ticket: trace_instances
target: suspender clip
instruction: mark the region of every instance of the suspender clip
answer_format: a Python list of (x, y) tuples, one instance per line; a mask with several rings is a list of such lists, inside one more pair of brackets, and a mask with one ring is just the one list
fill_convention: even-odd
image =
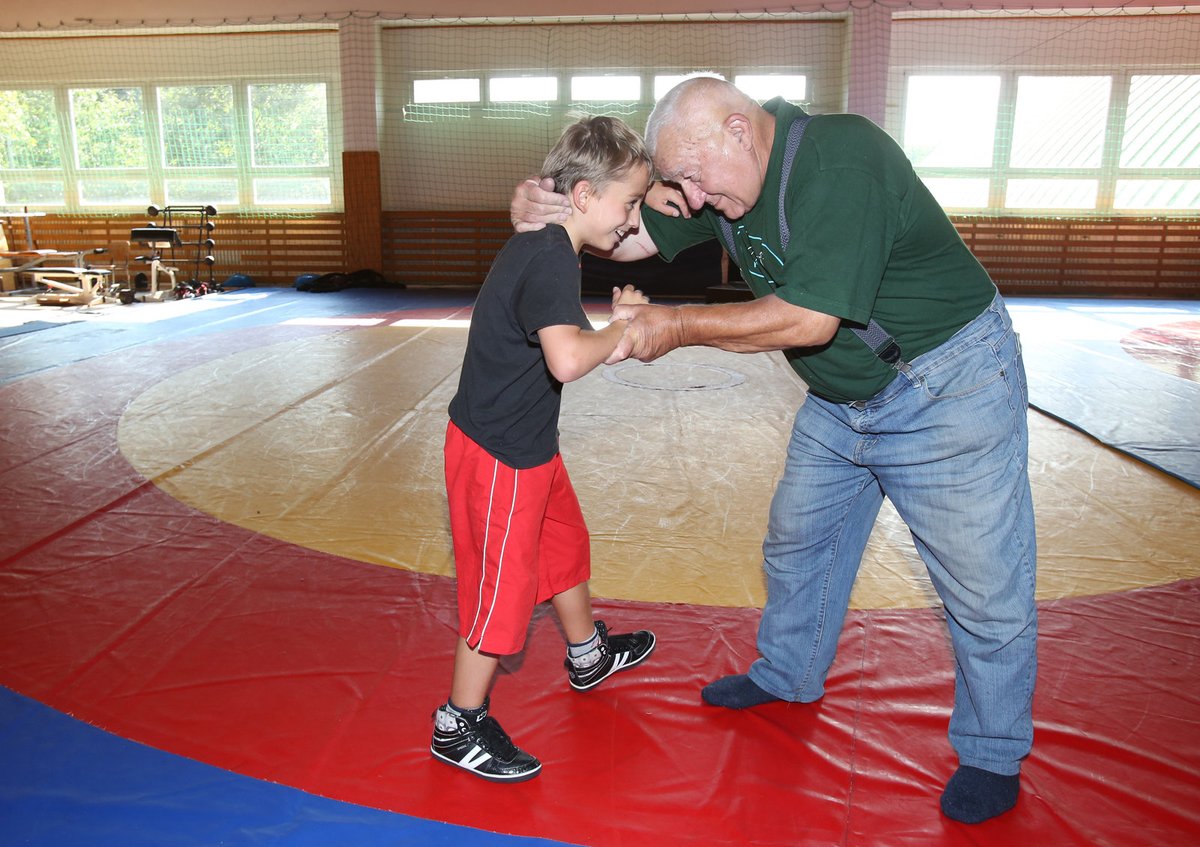
[(884, 347), (876, 351), (876, 355), (883, 361), (889, 365), (896, 366), (901, 362), (902, 355), (902, 351), (898, 343), (892, 338)]

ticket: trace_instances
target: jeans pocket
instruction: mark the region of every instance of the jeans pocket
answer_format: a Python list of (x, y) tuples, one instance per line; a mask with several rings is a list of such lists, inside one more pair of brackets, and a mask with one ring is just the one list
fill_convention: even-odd
[(991, 342), (995, 339), (981, 338), (933, 364), (928, 368), (918, 372), (919, 381), (926, 396), (935, 400), (961, 398), (984, 390), (998, 380), (1005, 378), (1007, 371), (1017, 358), (1011, 332), (1005, 335), (998, 347)]

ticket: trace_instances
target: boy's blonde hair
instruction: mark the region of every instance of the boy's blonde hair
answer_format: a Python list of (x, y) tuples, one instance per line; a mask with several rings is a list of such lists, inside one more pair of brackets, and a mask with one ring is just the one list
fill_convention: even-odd
[(620, 119), (606, 116), (588, 116), (567, 127), (543, 163), (541, 176), (553, 178), (556, 192), (568, 194), (577, 183), (586, 180), (598, 188), (621, 178), (637, 165), (644, 165), (653, 173), (652, 162), (643, 140)]

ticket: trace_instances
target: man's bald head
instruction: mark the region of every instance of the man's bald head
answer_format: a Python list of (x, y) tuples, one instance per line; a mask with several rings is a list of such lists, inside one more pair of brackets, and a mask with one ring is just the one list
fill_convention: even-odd
[(686, 78), (659, 100), (648, 121), (644, 139), (662, 179), (678, 184), (692, 210), (709, 205), (731, 219), (741, 217), (756, 203), (761, 191), (774, 140), (774, 116), (739, 89), (719, 76), (703, 75)]
[(751, 117), (761, 109), (758, 103), (735, 86), (718, 75), (705, 73), (687, 77), (672, 88), (657, 102), (648, 119), (645, 134), (646, 146), (653, 157), (663, 134), (690, 147), (702, 142), (718, 132), (729, 115), (739, 113)]

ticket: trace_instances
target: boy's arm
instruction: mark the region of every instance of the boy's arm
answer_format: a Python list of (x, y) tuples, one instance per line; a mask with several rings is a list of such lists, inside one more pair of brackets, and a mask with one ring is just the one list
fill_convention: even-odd
[[(627, 321), (614, 321), (601, 330), (587, 330), (574, 325), (557, 325), (545, 327), (537, 332), (549, 370), (563, 384), (580, 378), (602, 363), (612, 363), (611, 357), (627, 325)], [(613, 287), (612, 304), (614, 310), (620, 305), (647, 305), (650, 301), (643, 292), (628, 284), (622, 288)]]
[(560, 382), (567, 383), (579, 379), (604, 362), (613, 353), (626, 325), (626, 321), (614, 321), (602, 329), (590, 330), (573, 325), (556, 325), (544, 327), (537, 332), (547, 365), (552, 375)]

